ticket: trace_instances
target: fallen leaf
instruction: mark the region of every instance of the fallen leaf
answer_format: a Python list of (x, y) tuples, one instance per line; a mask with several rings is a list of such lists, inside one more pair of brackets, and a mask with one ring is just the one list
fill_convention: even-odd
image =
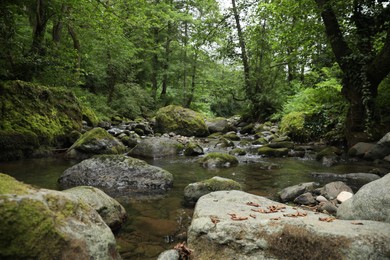
[(211, 222), (214, 224), (216, 224), (220, 222), (219, 218), (215, 216), (210, 216)]
[(186, 242), (181, 242), (183, 243), (179, 243), (174, 246), (174, 249), (177, 250), (180, 256), (180, 259), (188, 259), (191, 254), (192, 254), (193, 250), (191, 249), (186, 246)]
[(269, 220), (280, 220), (282, 218), (278, 217), (274, 217), (276, 218), (272, 218)]
[(260, 204), (252, 202), (247, 202), (246, 205), (256, 207), (260, 207)]
[(331, 217), (319, 217), (319, 220), (325, 222), (332, 222), (337, 218)]
[(307, 212), (301, 212), (297, 210), (297, 211), (296, 213), (284, 214), (283, 215), (283, 216), (288, 217), (303, 217), (307, 216)]
[(361, 222), (351, 222), (351, 224), (356, 225), (365, 225)]
[(227, 214), (231, 216), (231, 220), (238, 221), (246, 220), (249, 218), (247, 217), (242, 217), (235, 215), (237, 214), (231, 213), (229, 213)]
[(252, 214), (249, 215), (249, 216), (255, 219), (256, 219), (256, 215)]

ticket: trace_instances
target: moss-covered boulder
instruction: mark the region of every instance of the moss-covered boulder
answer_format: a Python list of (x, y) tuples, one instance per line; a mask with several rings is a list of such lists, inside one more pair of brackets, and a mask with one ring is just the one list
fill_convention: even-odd
[(241, 190), (242, 186), (237, 182), (233, 180), (216, 176), (212, 178), (201, 182), (192, 183), (185, 187), (184, 192), (184, 197), (185, 203), (191, 205), (195, 204), (198, 199), (202, 196), (209, 193), (214, 191), (229, 190)]
[(203, 167), (208, 168), (226, 168), (234, 166), (238, 164), (238, 160), (235, 156), (224, 153), (212, 152), (214, 153), (210, 153), (203, 157), (198, 160), (198, 161)]
[(0, 174), (0, 259), (121, 259), (116, 250), (116, 244), (114, 236), (109, 228), (95, 210), (74, 196), (53, 190), (37, 189), (24, 184), (5, 174)]
[(170, 132), (186, 136), (194, 136), (203, 137), (208, 135), (208, 129), (205, 123), (205, 121), (201, 114), (189, 109), (178, 106), (170, 105), (171, 106), (164, 107), (158, 110), (156, 116), (156, 125), (155, 127), (157, 132), (167, 133)]
[(172, 187), (173, 177), (171, 173), (161, 168), (147, 164), (145, 161), (121, 155), (98, 155), (83, 161), (67, 169), (60, 177), (58, 182), (61, 189), (66, 189), (78, 186), (92, 186), (101, 189), (111, 196), (116, 197), (124, 195), (151, 195), (164, 193)]
[(247, 153), (244, 149), (240, 148), (234, 148), (233, 150), (229, 151), (230, 156), (231, 155), (235, 155), (242, 156), (247, 154)]
[(224, 138), (234, 141), (239, 141), (240, 139), (241, 138), (237, 135), (238, 134), (234, 132), (230, 132), (225, 134), (224, 133), (223, 138)]
[(94, 187), (88, 186), (79, 186), (69, 189), (63, 191), (63, 192), (74, 195), (82, 201), (90, 206), (97, 211), (104, 221), (112, 230), (116, 230), (120, 228), (127, 217), (126, 211), (122, 205), (117, 201), (109, 196), (101, 190)]
[(270, 157), (280, 157), (287, 156), (289, 151), (289, 149), (287, 148), (272, 148), (267, 146), (263, 146), (263, 147), (258, 148), (257, 153), (258, 151), (258, 154), (263, 156)]
[(66, 155), (68, 158), (77, 159), (86, 159), (98, 154), (118, 154), (126, 152), (126, 147), (117, 139), (111, 135), (105, 130), (101, 128), (95, 128), (85, 133), (67, 150)]
[(82, 107), (75, 96), (69, 91), (62, 88), (51, 88), (21, 81), (0, 82), (0, 93), (1, 97), (0, 102), (0, 161), (18, 159), (31, 156), (38, 147), (43, 145), (52, 146), (65, 146), (69, 145), (67, 135), (74, 130), (80, 130), (82, 126), (83, 112), (88, 112), (88, 118), (93, 118), (93, 112)]
[(308, 138), (308, 134), (305, 128), (305, 113), (303, 112), (292, 112), (282, 117), (280, 128), (281, 132), (287, 135), (293, 139), (293, 140), (300, 141), (306, 141)]
[(196, 156), (204, 154), (204, 151), (202, 147), (198, 144), (194, 142), (188, 142), (185, 147), (184, 151), (184, 155), (189, 156)]
[(144, 158), (160, 158), (165, 157), (174, 156), (180, 153), (184, 149), (184, 145), (176, 140), (164, 137), (150, 137), (152, 138), (140, 139), (136, 146), (131, 150), (130, 149), (129, 155), (132, 156)]

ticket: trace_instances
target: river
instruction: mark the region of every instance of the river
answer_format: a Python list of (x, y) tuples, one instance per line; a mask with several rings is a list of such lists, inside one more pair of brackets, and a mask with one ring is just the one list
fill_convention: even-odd
[[(124, 259), (156, 259), (159, 253), (172, 247), (185, 238), (185, 230), (191, 220), (193, 209), (182, 204), (183, 198), (183, 190), (187, 184), (217, 176), (234, 179), (243, 185), (245, 191), (273, 199), (279, 190), (285, 187), (308, 181), (317, 181), (309, 173), (314, 172), (332, 172), (336, 173), (367, 172), (374, 167), (368, 165), (356, 163), (342, 163), (332, 167), (325, 167), (315, 160), (308, 158), (304, 159), (298, 158), (262, 158), (258, 156), (245, 156), (239, 157), (240, 164), (236, 167), (224, 169), (205, 169), (196, 163), (196, 158), (179, 156), (162, 159), (147, 160), (148, 163), (162, 168), (172, 173), (174, 177), (174, 187), (161, 198), (137, 200), (132, 198), (117, 198), (128, 211), (128, 218), (124, 226), (116, 235), (121, 254)], [(76, 161), (69, 161), (59, 157), (54, 158), (32, 159), (4, 163), (0, 163), (0, 172), (8, 174), (23, 182), (44, 188), (57, 189), (57, 180), (64, 170), (78, 162)]]

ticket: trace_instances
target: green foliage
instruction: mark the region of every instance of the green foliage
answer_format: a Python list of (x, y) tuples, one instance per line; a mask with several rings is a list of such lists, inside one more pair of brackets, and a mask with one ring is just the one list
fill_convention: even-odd
[(323, 137), (329, 141), (337, 141), (342, 136), (347, 105), (341, 93), (341, 89), (340, 80), (336, 77), (333, 70), (329, 68), (323, 68), (320, 74), (310, 75), (313, 77), (311, 82), (318, 81), (313, 88), (305, 88), (301, 85), (297, 87), (300, 90), (295, 95), (290, 98), (283, 108), (281, 126), (282, 130), (288, 133), (294, 139), (302, 141), (315, 140)]

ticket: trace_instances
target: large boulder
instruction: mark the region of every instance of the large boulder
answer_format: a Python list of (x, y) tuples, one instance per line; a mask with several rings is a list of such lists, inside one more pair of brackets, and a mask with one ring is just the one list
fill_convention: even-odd
[(213, 152), (206, 155), (198, 160), (199, 163), (205, 168), (226, 168), (234, 166), (238, 164), (238, 161), (236, 157), (232, 155), (224, 153)]
[(127, 216), (126, 210), (124, 208), (119, 202), (109, 196), (105, 193), (99, 189), (89, 186), (79, 186), (69, 189), (63, 191), (63, 192), (71, 194), (75, 196), (85, 203), (92, 207), (97, 211), (104, 221), (112, 230), (116, 230), (120, 228), (125, 220)]
[(81, 130), (83, 118), (87, 118), (83, 111), (88, 111), (88, 115), (93, 116), (93, 112), (83, 107), (74, 95), (68, 90), (58, 87), (52, 88), (32, 83), (20, 81), (1, 81), (0, 86), (1, 99), (0, 104), (0, 161), (14, 160), (33, 156), (35, 151), (42, 146), (69, 147), (69, 134), (75, 130)]
[(73, 195), (57, 191), (42, 189), (37, 189), (19, 182), (7, 175), (0, 173), (0, 259), (121, 259), (116, 250), (116, 244), (114, 236), (110, 229), (94, 209)]
[(267, 145), (259, 148), (258, 147), (257, 153), (260, 155), (268, 157), (280, 157), (287, 156), (289, 151), (289, 149), (287, 148), (274, 148), (268, 147)]
[(390, 174), (389, 174), (375, 181), (369, 183), (365, 185), (350, 199), (341, 204), (337, 212), (338, 217), (342, 219), (360, 219), (382, 221), (390, 223), (390, 194), (389, 190), (390, 184)]
[(196, 136), (203, 137), (208, 135), (208, 130), (202, 115), (192, 110), (178, 106), (170, 105), (171, 106), (164, 107), (158, 110), (156, 116), (156, 131), (165, 133), (172, 132), (180, 135), (189, 136)]
[(85, 133), (67, 150), (66, 155), (68, 158), (77, 159), (86, 159), (98, 154), (118, 154), (126, 152), (126, 147), (117, 139), (111, 135), (105, 130), (99, 127), (91, 130)]
[(389, 132), (378, 141), (370, 150), (365, 153), (364, 158), (367, 159), (382, 159), (388, 155), (390, 155), (390, 132)]
[(211, 134), (214, 133), (220, 132), (221, 133), (225, 133), (233, 129), (233, 128), (229, 123), (229, 121), (225, 118), (218, 117), (216, 118), (210, 118), (205, 121), (207, 122), (205, 122), (208, 129), (208, 130)]
[(240, 190), (242, 189), (241, 185), (237, 182), (233, 180), (216, 176), (212, 178), (204, 181), (189, 184), (185, 187), (184, 192), (184, 199), (187, 204), (195, 204), (198, 199), (202, 196), (209, 193), (214, 191), (229, 190)]
[(71, 188), (77, 186), (93, 186), (101, 189), (114, 197), (124, 194), (140, 194), (138, 195), (160, 193), (167, 191), (172, 186), (173, 178), (171, 173), (158, 167), (152, 166), (141, 160), (121, 155), (99, 155), (81, 162), (64, 171), (58, 181), (60, 188), (65, 189)]
[(159, 158), (177, 155), (183, 150), (184, 146), (179, 142), (173, 139), (165, 137), (153, 137), (151, 138), (141, 139), (135, 147), (131, 151), (130, 149), (129, 155), (137, 157), (150, 158)]
[[(360, 221), (356, 226), (352, 221), (335, 220), (331, 223), (327, 222), (332, 220), (328, 215), (309, 212), (272, 201), (266, 198), (239, 191), (218, 191), (203, 196), (197, 201), (191, 225), (188, 231), (188, 247), (194, 250), (194, 259), (384, 259), (388, 258), (390, 250), (390, 224), (371, 221)], [(275, 213), (260, 213), (271, 211)]]
[(372, 149), (372, 148), (376, 145), (372, 143), (358, 142), (348, 150), (348, 154), (349, 156), (358, 157), (364, 157), (366, 153)]

